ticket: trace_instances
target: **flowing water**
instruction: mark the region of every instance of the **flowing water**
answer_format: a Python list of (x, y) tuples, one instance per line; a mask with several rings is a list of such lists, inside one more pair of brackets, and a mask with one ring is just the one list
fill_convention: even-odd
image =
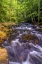
[(13, 26), (11, 27), (13, 31), (12, 32), (10, 38), (11, 39), (7, 39), (2, 46), (6, 48), (8, 53), (9, 60), (9, 64), (42, 64), (42, 29), (41, 31), (39, 26), (34, 27), (32, 24), (21, 24), (23, 25), (19, 25), (15, 27)]

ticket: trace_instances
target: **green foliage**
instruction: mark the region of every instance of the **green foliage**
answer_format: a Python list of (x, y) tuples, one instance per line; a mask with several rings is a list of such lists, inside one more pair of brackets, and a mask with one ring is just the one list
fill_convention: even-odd
[[(5, 22), (12, 21), (17, 22), (15, 23), (22, 22), (29, 21), (30, 18), (32, 22), (38, 21), (39, 18), (39, 22), (41, 20), (42, 22), (42, 0), (37, 1), (39, 0), (0, 0), (0, 22)], [(39, 6), (37, 5), (40, 4)], [(36, 19), (37, 19), (37, 20), (36, 21)]]

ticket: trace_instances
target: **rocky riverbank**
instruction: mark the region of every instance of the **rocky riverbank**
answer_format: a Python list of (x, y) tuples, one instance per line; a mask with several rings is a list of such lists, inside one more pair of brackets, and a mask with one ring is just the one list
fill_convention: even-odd
[(16, 25), (12, 22), (8, 23), (10, 22), (5, 23), (7, 22), (3, 23), (0, 23), (0, 64), (8, 64), (8, 57), (7, 50), (6, 49), (2, 47), (2, 43), (4, 43), (4, 41), (5, 41), (8, 36), (9, 38), (9, 36), (11, 29), (9, 29), (9, 26), (14, 25)]
[[(22, 30), (22, 31), (14, 30), (14, 26), (16, 26), (16, 24), (14, 22), (11, 22), (9, 23), (8, 21), (7, 23), (5, 22), (5, 23), (0, 23), (0, 64), (8, 64), (8, 54), (7, 54), (7, 50), (6, 49), (2, 47), (2, 43), (4, 43), (5, 40), (8, 41), (6, 39), (9, 38), (9, 41), (11, 41), (12, 39), (15, 39), (15, 38), (17, 36), (18, 38), (20, 38), (21, 41), (20, 41), (22, 43), (22, 41), (29, 41), (29, 42), (33, 42), (33, 43), (38, 44), (39, 41), (38, 41), (38, 38), (32, 34), (31, 36), (30, 31), (29, 34), (25, 35), (25, 33), (29, 33)], [(30, 27), (31, 29), (34, 29), (41, 32), (42, 31), (42, 26), (39, 28), (39, 26), (35, 26), (33, 25), (33, 26), (29, 26), (28, 28)], [(21, 26), (20, 27), (15, 27), (18, 28), (18, 29), (21, 28), (22, 29)], [(22, 25), (23, 28), (26, 28), (24, 27), (24, 24)], [(21, 36), (22, 33), (22, 36)], [(27, 26), (27, 25), (26, 25)], [(32, 28), (33, 27), (33, 28)], [(35, 32), (35, 31), (34, 31)], [(24, 34), (23, 33), (24, 33)], [(21, 37), (20, 36), (21, 36)]]

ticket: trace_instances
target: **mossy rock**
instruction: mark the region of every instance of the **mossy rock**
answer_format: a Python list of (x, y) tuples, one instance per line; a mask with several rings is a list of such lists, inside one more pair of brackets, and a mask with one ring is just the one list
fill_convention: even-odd
[(2, 23), (3, 26), (8, 28), (9, 26), (16, 25), (16, 23), (12, 22), (6, 22)]
[(4, 25), (0, 25), (0, 30), (6, 32), (8, 32), (9, 29), (8, 28), (3, 26)]
[(0, 48), (0, 64), (8, 64), (8, 57), (7, 50), (4, 48)]
[(7, 37), (5, 32), (1, 31), (0, 32), (0, 44), (1, 44), (5, 41), (6, 37)]
[(34, 35), (30, 34), (26, 34), (28, 35), (23, 35), (22, 38), (24, 40), (28, 40), (30, 42), (35, 42), (33, 43), (38, 44), (38, 37)]

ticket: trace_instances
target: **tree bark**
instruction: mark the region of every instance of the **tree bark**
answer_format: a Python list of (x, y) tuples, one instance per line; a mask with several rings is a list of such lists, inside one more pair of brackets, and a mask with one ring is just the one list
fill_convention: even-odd
[(40, 20), (40, 0), (38, 0), (38, 23)]
[(10, 23), (12, 19), (12, 6), (11, 3), (12, 5), (12, 0), (10, 0)]

